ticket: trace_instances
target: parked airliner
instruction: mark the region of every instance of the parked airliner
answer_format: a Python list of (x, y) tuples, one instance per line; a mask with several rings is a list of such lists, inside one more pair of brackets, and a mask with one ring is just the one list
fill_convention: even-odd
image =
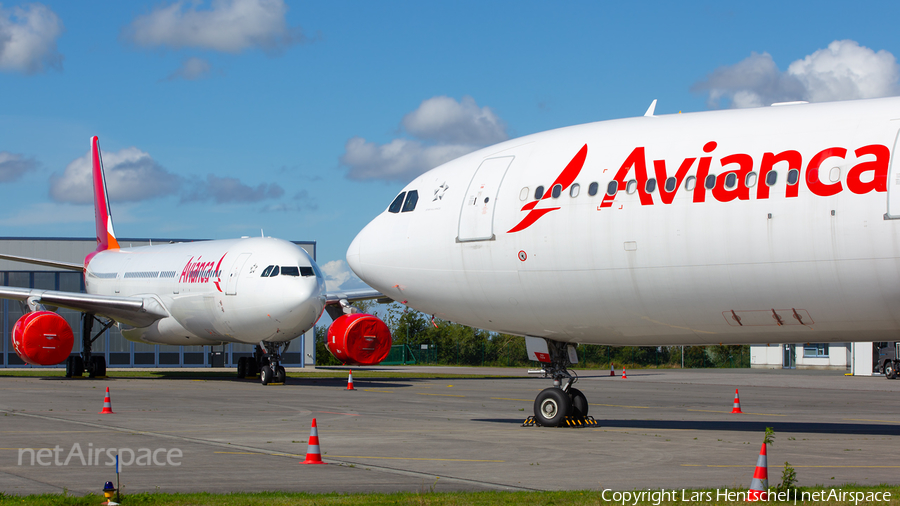
[(350, 246), (346, 257), (355, 274), (386, 296), (443, 319), (525, 337), (530, 358), (541, 362), (555, 384), (535, 399), (535, 417), (542, 425), (559, 425), (567, 415), (587, 415), (587, 400), (572, 384), (577, 343), (633, 346), (872, 341), (896, 341), (900, 325), (900, 164), (896, 161), (900, 113), (900, 97), (815, 104), (792, 103), (760, 108), (656, 116), (653, 104), (644, 116), (574, 126), (530, 135), (476, 151), (426, 172), (407, 185), (384, 212), (361, 231)]
[[(92, 377), (106, 375), (105, 357), (91, 354), (91, 341), (115, 323), (127, 339), (144, 343), (178, 345), (212, 345), (226, 342), (257, 344), (255, 356), (238, 359), (237, 369), (239, 378), (259, 374), (262, 384), (285, 381), (285, 368), (279, 364), (287, 344), (310, 329), (326, 308), (335, 321), (329, 329), (329, 348), (345, 362), (371, 364), (382, 361), (391, 347), (391, 336), (385, 324), (373, 316), (354, 312), (349, 302), (380, 297), (379, 293), (367, 289), (350, 293), (327, 293), (322, 272), (305, 250), (287, 241), (266, 237), (164, 244), (133, 248), (120, 248), (113, 227), (98, 139), (93, 136), (91, 146), (95, 220), (98, 248), (78, 264), (0, 255), (0, 258), (83, 272), (86, 294), (0, 286), (0, 297), (24, 302), (28, 311), (14, 326), (12, 341), (15, 352), (30, 365), (53, 365), (66, 361), (66, 376), (81, 376), (86, 368)], [(64, 307), (82, 312), (82, 353), (71, 356), (75, 334), (64, 319), (47, 308)], [(94, 321), (102, 323), (101, 331), (93, 335)]]

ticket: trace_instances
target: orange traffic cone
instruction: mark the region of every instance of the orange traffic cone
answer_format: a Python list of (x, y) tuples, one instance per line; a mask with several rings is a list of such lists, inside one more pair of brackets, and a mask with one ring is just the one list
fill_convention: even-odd
[(734, 401), (732, 413), (742, 413), (740, 403), (738, 392), (738, 389), (736, 388)]
[(109, 389), (107, 386), (102, 411), (98, 414), (114, 414), (111, 408), (111, 403)]
[(346, 390), (356, 390), (354, 387), (353, 379), (352, 374), (352, 370), (349, 370), (348, 382)]
[(753, 478), (749, 487), (747, 499), (748, 502), (761, 501), (768, 501), (768, 496), (767, 492), (768, 488), (766, 444), (764, 441), (761, 448)]
[(614, 367), (612, 363), (610, 363), (610, 372), (609, 376), (615, 376)]
[(621, 378), (623, 379), (627, 379), (626, 371), (623, 365), (623, 368)]
[(308, 448), (305, 461), (301, 462), (301, 464), (327, 464), (322, 461), (317, 430), (316, 419), (312, 419), (311, 431), (309, 439)]

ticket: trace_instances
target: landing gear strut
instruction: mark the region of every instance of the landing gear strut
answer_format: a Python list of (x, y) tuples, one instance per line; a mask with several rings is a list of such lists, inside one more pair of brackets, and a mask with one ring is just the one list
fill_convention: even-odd
[[(106, 361), (104, 356), (96, 356), (92, 355), (92, 343), (106, 332), (115, 322), (112, 320), (103, 321), (99, 319), (92, 313), (82, 313), (82, 351), (80, 356), (71, 356), (66, 359), (66, 377), (81, 377), (86, 370), (91, 378), (101, 378), (106, 377)], [(92, 337), (93, 326), (95, 321), (101, 324), (102, 328)]]
[(577, 380), (577, 376), (568, 370), (568, 366), (577, 362), (577, 358), (570, 359), (570, 353), (575, 356), (574, 347), (570, 349), (568, 344), (556, 341), (545, 339), (551, 361), (542, 363), (543, 373), (553, 379), (554, 386), (543, 390), (539, 393), (534, 402), (534, 416), (525, 421), (525, 425), (537, 425), (554, 427), (563, 426), (583, 426), (592, 425), (596, 423), (588, 414), (589, 404), (583, 393), (572, 386)]
[(290, 343), (273, 343), (261, 341), (256, 347), (253, 357), (243, 357), (238, 359), (237, 368), (237, 376), (242, 379), (248, 376), (255, 376), (258, 372), (262, 384), (267, 385), (271, 383), (284, 383), (286, 378), (286, 371), (280, 364), (282, 360), (282, 354), (287, 348)]

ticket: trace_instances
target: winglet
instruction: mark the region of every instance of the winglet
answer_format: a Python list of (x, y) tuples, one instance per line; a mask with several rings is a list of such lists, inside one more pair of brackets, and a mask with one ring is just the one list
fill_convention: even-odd
[(101, 251), (109, 249), (118, 249), (119, 245), (116, 239), (110, 210), (104, 171), (102, 165), (98, 136), (92, 136), (91, 141), (92, 173), (94, 197), (96, 234), (98, 244), (97, 251)]
[(647, 110), (644, 115), (646, 117), (652, 117), (654, 116), (655, 108), (657, 103), (657, 99), (654, 99)]

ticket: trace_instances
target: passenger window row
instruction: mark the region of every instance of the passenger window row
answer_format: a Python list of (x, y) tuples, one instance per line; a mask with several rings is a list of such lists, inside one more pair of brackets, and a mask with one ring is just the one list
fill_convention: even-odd
[[(725, 178), (725, 188), (731, 190), (737, 186), (737, 174), (729, 173)], [(788, 171), (787, 180), (787, 185), (796, 185), (799, 179), (799, 172), (796, 168)], [(766, 174), (765, 183), (769, 188), (776, 184), (778, 176), (777, 171), (771, 170)], [(751, 188), (757, 184), (757, 172), (751, 172), (746, 175), (744, 182), (746, 187)], [(665, 179), (664, 186), (666, 192), (674, 192), (678, 183), (674, 176)], [(685, 178), (683, 187), (687, 191), (693, 191), (696, 186), (696, 177), (692, 175)], [(630, 195), (636, 193), (638, 182), (634, 178), (625, 183), (625, 192)], [(704, 187), (711, 191), (715, 186), (717, 178), (715, 174), (709, 174), (704, 181)], [(644, 189), (646, 193), (653, 193), (657, 187), (657, 181), (654, 177), (646, 181)], [(619, 190), (617, 181), (613, 180), (607, 184), (606, 195), (613, 196)], [(545, 197), (545, 186), (537, 186), (533, 194), (534, 200), (539, 200)], [(554, 199), (559, 198), (562, 193), (562, 187), (559, 183), (551, 188), (550, 197)], [(569, 189), (569, 197), (574, 198), (580, 194), (580, 187), (579, 183), (573, 183)], [(599, 188), (599, 183), (593, 182), (589, 184), (587, 194), (592, 197), (597, 195)], [(528, 187), (523, 187), (519, 196), (521, 201), (526, 201), (531, 193)], [(402, 197), (402, 193), (398, 198)]]

